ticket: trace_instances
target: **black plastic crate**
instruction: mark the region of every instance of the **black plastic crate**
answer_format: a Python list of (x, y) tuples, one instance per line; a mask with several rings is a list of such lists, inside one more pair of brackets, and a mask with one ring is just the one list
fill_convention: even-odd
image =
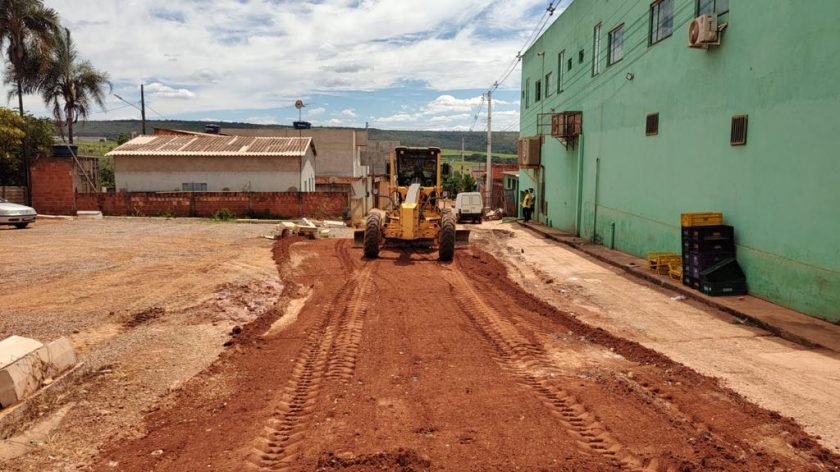
[(689, 240), (692, 241), (700, 241), (708, 239), (734, 239), (734, 227), (727, 225), (720, 225), (716, 226), (709, 226), (687, 227), (682, 228), (683, 241)]
[(729, 282), (713, 283), (705, 282), (701, 284), (701, 291), (705, 294), (711, 296), (739, 296), (748, 294), (746, 281), (739, 282), (737, 281), (734, 282)]
[(746, 282), (746, 277), (742, 269), (735, 258), (730, 258), (724, 260), (713, 266), (707, 269), (701, 273), (701, 280), (702, 284), (718, 284), (725, 283)]
[(733, 238), (707, 238), (709, 239), (687, 241), (683, 242), (683, 252), (708, 254), (715, 253), (731, 253), (735, 252), (735, 246)]
[[(684, 273), (688, 273), (699, 280), (701, 277), (702, 272), (727, 259), (735, 259), (735, 252), (725, 252), (723, 253), (690, 253), (684, 256), (683, 262), (684, 260)], [(687, 265), (685, 261), (688, 260)]]

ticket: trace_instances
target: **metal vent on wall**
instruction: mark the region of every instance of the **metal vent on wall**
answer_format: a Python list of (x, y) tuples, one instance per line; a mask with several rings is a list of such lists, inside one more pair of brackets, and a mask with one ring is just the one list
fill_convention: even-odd
[(748, 115), (737, 115), (732, 118), (730, 144), (734, 146), (743, 145), (747, 144)]
[(646, 120), (646, 135), (649, 136), (659, 135), (659, 113), (655, 113), (647, 115)]

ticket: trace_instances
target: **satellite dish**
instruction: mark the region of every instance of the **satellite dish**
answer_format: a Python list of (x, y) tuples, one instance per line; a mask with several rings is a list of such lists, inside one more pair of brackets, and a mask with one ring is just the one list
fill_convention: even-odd
[(305, 107), (305, 105), (303, 101), (301, 100), (297, 100), (295, 103), (295, 107), (300, 110), (301, 109)]

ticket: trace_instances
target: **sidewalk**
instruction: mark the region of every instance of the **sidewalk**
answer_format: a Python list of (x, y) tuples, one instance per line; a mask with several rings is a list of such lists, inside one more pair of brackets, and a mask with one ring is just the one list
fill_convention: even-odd
[(678, 281), (657, 274), (650, 271), (645, 260), (588, 241), (565, 232), (532, 222), (526, 224), (518, 220), (519, 224), (549, 239), (562, 243), (610, 265), (620, 268), (628, 273), (730, 314), (744, 320), (748, 320), (757, 326), (775, 335), (793, 342), (810, 347), (824, 348), (840, 354), (840, 326), (797, 312), (752, 296), (732, 297), (711, 297), (683, 285)]

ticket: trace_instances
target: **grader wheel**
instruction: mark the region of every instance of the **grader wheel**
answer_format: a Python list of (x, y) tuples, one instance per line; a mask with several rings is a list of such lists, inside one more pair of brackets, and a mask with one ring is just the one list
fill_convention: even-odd
[(443, 215), (441, 222), (441, 232), (439, 246), (439, 260), (446, 262), (452, 261), (454, 256), (456, 237), (456, 219), (454, 215), (448, 212)]
[(364, 254), (366, 258), (374, 259), (378, 257), (381, 244), (381, 219), (379, 215), (375, 214), (371, 214), (367, 218), (364, 236)]

